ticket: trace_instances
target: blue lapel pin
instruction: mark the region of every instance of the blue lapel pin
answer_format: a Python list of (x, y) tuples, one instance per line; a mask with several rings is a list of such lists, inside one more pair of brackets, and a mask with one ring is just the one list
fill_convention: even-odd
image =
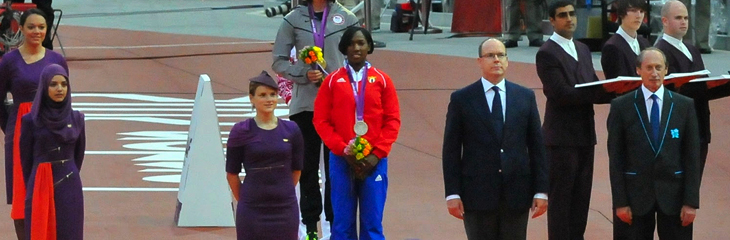
[(676, 129), (672, 129), (671, 132), (672, 138), (677, 138), (678, 140), (679, 136), (679, 130), (675, 128)]

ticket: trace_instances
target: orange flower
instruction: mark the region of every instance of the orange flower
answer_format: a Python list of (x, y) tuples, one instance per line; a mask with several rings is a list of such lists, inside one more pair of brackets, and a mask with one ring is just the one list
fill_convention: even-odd
[(363, 150), (363, 155), (367, 156), (368, 155), (370, 154), (370, 150), (367, 148)]
[(312, 56), (311, 58), (313, 62), (316, 61), (317, 61), (317, 57), (316, 56)]
[(309, 51), (308, 55), (309, 53), (309, 56), (316, 57), (316, 53), (313, 51)]
[(307, 58), (305, 59), (304, 60), (306, 64), (311, 64), (312, 62), (313, 61), (308, 58)]

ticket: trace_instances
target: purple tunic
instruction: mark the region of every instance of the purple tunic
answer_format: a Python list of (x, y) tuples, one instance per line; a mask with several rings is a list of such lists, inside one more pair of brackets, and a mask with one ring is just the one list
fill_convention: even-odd
[(74, 110), (75, 126), (81, 131), (76, 141), (69, 143), (58, 141), (57, 136), (44, 127), (36, 127), (31, 119), (30, 114), (23, 116), (20, 141), (21, 163), (23, 167), (23, 175), (27, 185), (25, 214), (26, 228), (26, 236), (30, 236), (31, 218), (33, 193), (37, 166), (41, 163), (50, 162), (53, 176), (57, 231), (57, 240), (83, 240), (84, 209), (83, 202), (82, 186), (80, 172), (84, 156), (85, 146), (85, 127), (83, 114)]
[(249, 239), (294, 240), (298, 235), (299, 211), (295, 191), (295, 187), (292, 181), (292, 171), (301, 170), (303, 163), (303, 142), (301, 133), (297, 125), (293, 122), (278, 119), (278, 126), (271, 130), (260, 129), (252, 118), (238, 123), (231, 130), (227, 146), (226, 172), (236, 174), (241, 172), (242, 164), (245, 169), (246, 175), (240, 189), (238, 206), (236, 216), (237, 240)]
[(20, 103), (29, 102), (33, 101), (40, 77), (43, 68), (54, 63), (60, 65), (68, 71), (68, 66), (63, 56), (53, 51), (46, 49), (45, 57), (33, 63), (28, 64), (24, 61), (20, 52), (16, 49), (2, 56), (0, 63), (0, 103), (4, 103), (6, 96), (6, 92), (10, 92), (13, 97), (13, 105), (7, 110), (3, 105), (0, 109), (0, 127), (3, 131), (5, 135), (5, 169), (6, 183), (7, 203), (10, 204), (12, 199), (12, 179), (13, 159), (12, 155), (14, 134), (18, 107)]

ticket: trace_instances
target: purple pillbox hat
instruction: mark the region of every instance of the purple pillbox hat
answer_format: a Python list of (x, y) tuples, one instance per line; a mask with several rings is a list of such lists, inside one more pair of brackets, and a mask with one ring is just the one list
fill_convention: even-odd
[(277, 83), (266, 71), (262, 71), (260, 75), (256, 77), (249, 79), (250, 82), (256, 82), (275, 89), (278, 91), (279, 87)]

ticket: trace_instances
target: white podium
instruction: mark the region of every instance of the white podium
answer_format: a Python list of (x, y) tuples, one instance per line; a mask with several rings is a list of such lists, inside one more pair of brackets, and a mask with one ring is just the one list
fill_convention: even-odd
[(234, 227), (235, 225), (232, 194), (226, 179), (225, 162), (217, 113), (209, 76), (204, 74), (200, 76), (191, 119), (185, 156), (180, 182), (175, 215), (175, 221), (178, 227)]

